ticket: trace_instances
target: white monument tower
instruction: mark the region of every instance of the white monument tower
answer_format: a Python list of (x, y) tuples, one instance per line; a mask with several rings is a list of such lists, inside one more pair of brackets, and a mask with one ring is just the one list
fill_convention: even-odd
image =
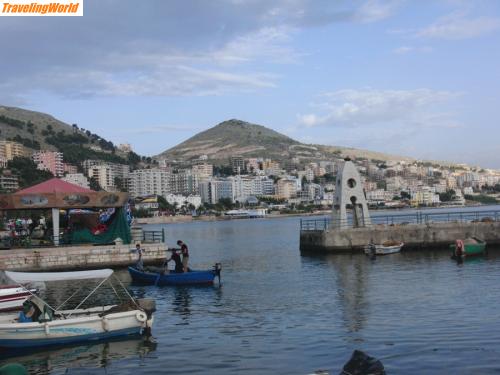
[(359, 173), (350, 158), (344, 158), (345, 162), (339, 169), (336, 180), (336, 189), (333, 207), (333, 227), (339, 229), (344, 229), (350, 226), (347, 219), (347, 205), (352, 206), (352, 227), (363, 227), (371, 224), (368, 208)]

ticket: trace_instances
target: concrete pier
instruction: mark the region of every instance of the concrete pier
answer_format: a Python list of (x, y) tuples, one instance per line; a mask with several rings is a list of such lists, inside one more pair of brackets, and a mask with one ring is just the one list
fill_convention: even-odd
[[(100, 268), (127, 266), (135, 264), (137, 260), (137, 253), (133, 251), (135, 247), (132, 243), (131, 245), (71, 246), (63, 246), (43, 248), (0, 250), (0, 270), (31, 271), (37, 272)], [(163, 262), (167, 256), (167, 245), (163, 243), (152, 243), (150, 244), (143, 244), (142, 247), (145, 251), (143, 258), (144, 264), (155, 264)]]
[(454, 243), (456, 239), (463, 239), (469, 237), (476, 237), (486, 241), (488, 245), (500, 244), (500, 221), (489, 221), (485, 222), (439, 222), (399, 225), (374, 225), (367, 227), (344, 229), (340, 230), (331, 228), (301, 230), (300, 237), (300, 251), (343, 252), (353, 252), (362, 251), (365, 246), (370, 243), (382, 243), (388, 240), (401, 241), (405, 243), (404, 249), (442, 248), (447, 249), (449, 245)]

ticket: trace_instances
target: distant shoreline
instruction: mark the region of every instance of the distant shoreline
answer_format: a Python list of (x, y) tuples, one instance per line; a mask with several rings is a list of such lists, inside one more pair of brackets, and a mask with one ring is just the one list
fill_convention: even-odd
[[(316, 216), (325, 216), (331, 214), (331, 210), (326, 210), (324, 211), (318, 211), (310, 213), (296, 213), (274, 214), (269, 214), (262, 218), (230, 217), (224, 215), (216, 216), (203, 216), (193, 217), (189, 215), (163, 216), (159, 216), (147, 218), (135, 218), (135, 224), (142, 225), (169, 224), (183, 223), (200, 222), (221, 221), (259, 219), (272, 219), (293, 217)], [(413, 207), (397, 208), (390, 208), (370, 209), (371, 212), (394, 212), (406, 210), (424, 210), (447, 209), (458, 209), (462, 208), (496, 206), (492, 205), (472, 204), (474, 205), (456, 206), (432, 207), (411, 208)]]

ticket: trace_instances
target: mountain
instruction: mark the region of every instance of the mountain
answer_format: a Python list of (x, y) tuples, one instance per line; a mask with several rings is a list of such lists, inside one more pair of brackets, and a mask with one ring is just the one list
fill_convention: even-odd
[(264, 156), (269, 158), (278, 159), (290, 157), (290, 148), (293, 146), (299, 146), (300, 143), (284, 135), (260, 125), (251, 124), (240, 120), (232, 119), (221, 123), (212, 128), (197, 134), (189, 139), (157, 156), (156, 158), (183, 161), (197, 158), (202, 155), (206, 155), (212, 160), (226, 161), (230, 156), (239, 155), (243, 155), (247, 157), (258, 156)]
[(40, 150), (50, 150), (63, 152), (65, 162), (77, 164), (86, 159), (101, 159), (121, 163), (127, 163), (128, 154), (120, 153), (112, 143), (86, 129), (79, 128), (76, 124), (69, 125), (47, 114), (14, 107), (0, 106), (0, 140), (13, 140), (22, 144), (33, 151)]
[(223, 122), (205, 131), (199, 133), (178, 145), (163, 152), (154, 158), (159, 159), (166, 159), (172, 162), (187, 162), (205, 155), (215, 164), (220, 163), (227, 164), (229, 156), (262, 157), (280, 161), (289, 160), (295, 157), (299, 158), (303, 161), (326, 160), (346, 156), (382, 160), (413, 160), (409, 158), (389, 155), (381, 153), (342, 147), (304, 144), (273, 130), (260, 125), (253, 124), (239, 120), (233, 119)]

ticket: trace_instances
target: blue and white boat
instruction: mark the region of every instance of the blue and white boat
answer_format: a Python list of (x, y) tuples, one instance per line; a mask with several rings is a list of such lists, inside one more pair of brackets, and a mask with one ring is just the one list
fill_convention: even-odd
[(113, 273), (111, 269), (89, 271), (41, 273), (5, 272), (8, 278), (20, 284), (38, 282), (44, 282), (68, 280), (103, 279), (74, 309), (68, 310), (60, 309), (69, 299), (56, 309), (40, 298), (33, 295), (25, 307), (27, 311), (17, 314), (8, 314), (0, 316), (0, 348), (18, 348), (37, 347), (51, 345), (61, 345), (79, 342), (100, 340), (114, 337), (141, 334), (151, 328), (155, 309), (154, 301), (145, 299), (137, 300), (130, 296), (123, 286), (131, 301), (118, 305), (112, 305), (87, 308), (80, 308), (87, 299), (101, 286), (108, 281)]
[(218, 277), (220, 284), (220, 276), (221, 268), (219, 263), (216, 263), (212, 270), (191, 270), (187, 272), (179, 273), (171, 271), (167, 273), (149, 271), (145, 270), (141, 271), (134, 267), (127, 267), (132, 279), (136, 283), (162, 286), (173, 285), (171, 286), (194, 285), (212, 285), (216, 276)]

